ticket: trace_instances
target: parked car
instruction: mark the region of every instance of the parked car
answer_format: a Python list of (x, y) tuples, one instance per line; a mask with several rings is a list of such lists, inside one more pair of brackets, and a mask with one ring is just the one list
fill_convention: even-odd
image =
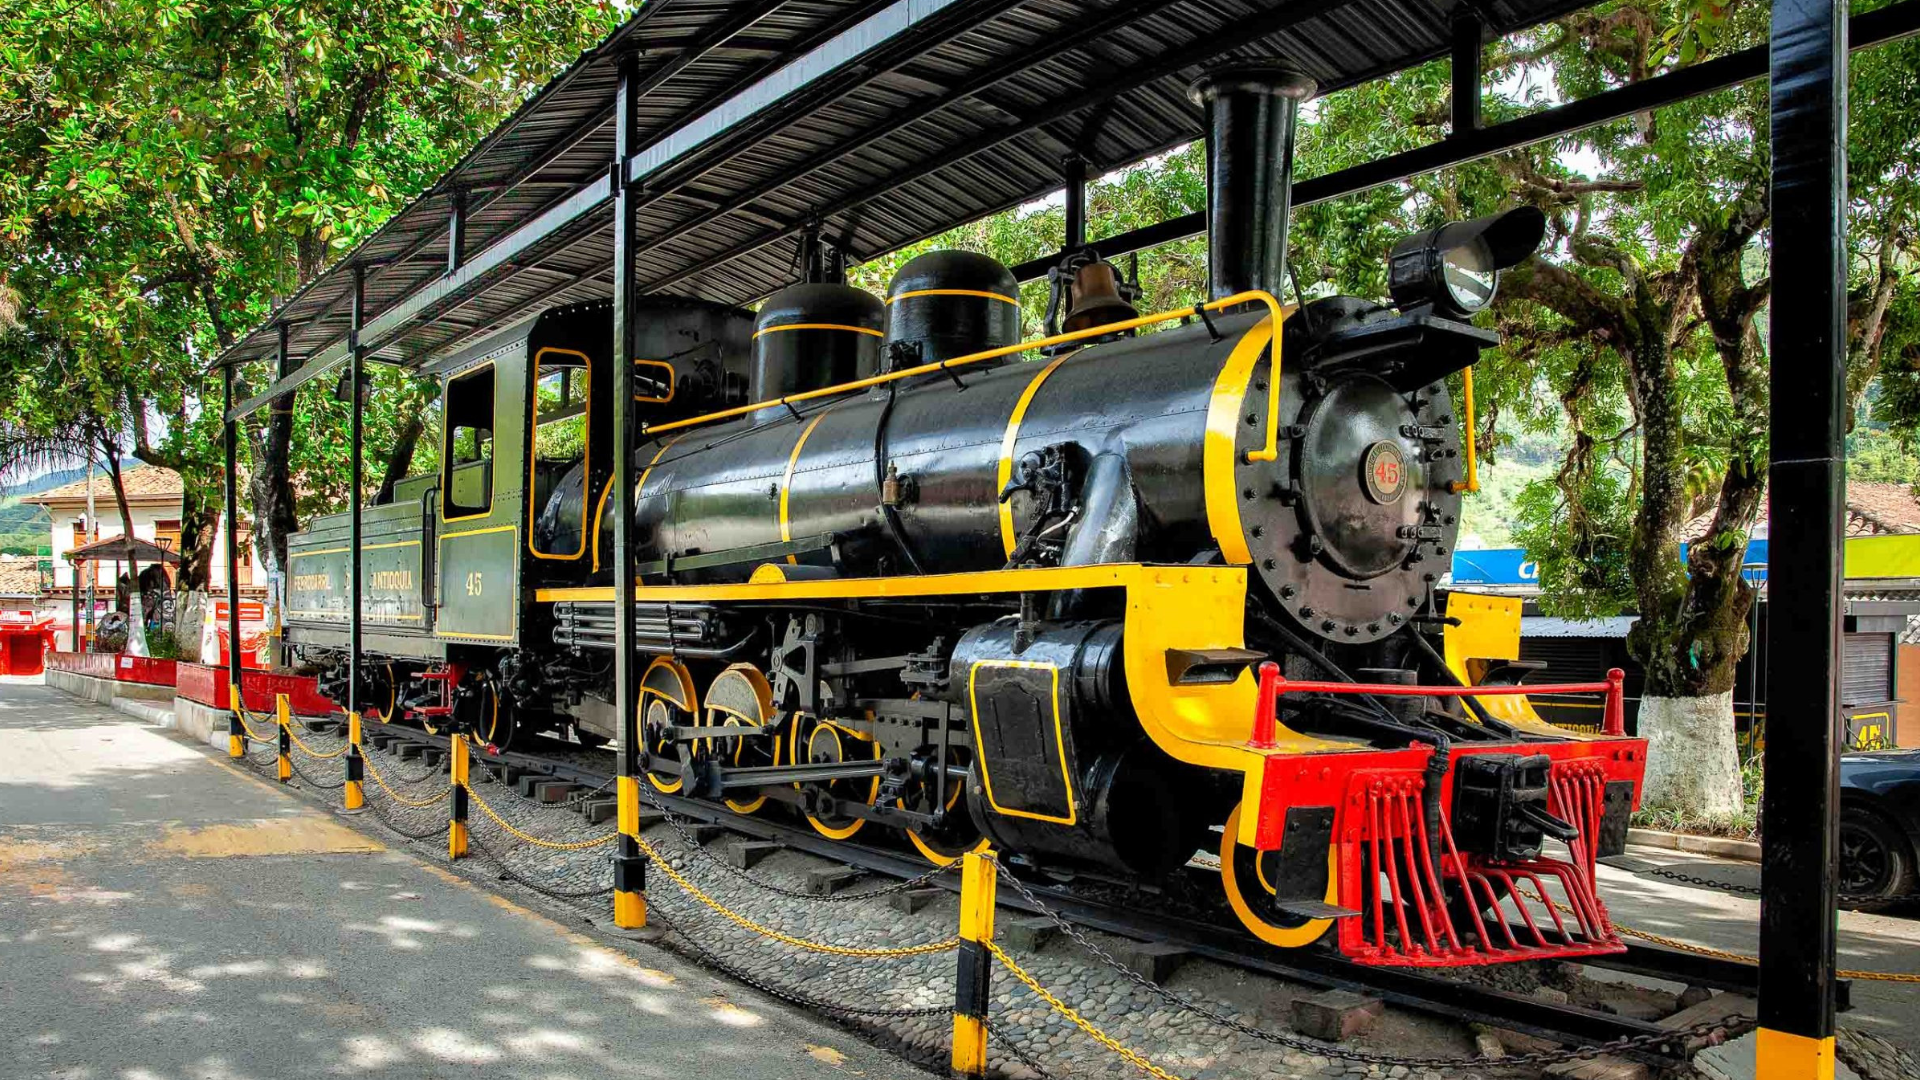
[(1842, 809), (1840, 828), (1840, 892), (1851, 899), (1850, 906), (1872, 909), (1920, 894), (1920, 749), (1897, 749), (1843, 754), (1840, 760)]

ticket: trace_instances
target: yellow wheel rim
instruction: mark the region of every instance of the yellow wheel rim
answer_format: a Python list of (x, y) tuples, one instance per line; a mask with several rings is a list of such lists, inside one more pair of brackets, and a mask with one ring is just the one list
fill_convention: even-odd
[[(845, 744), (841, 734), (863, 741), (870, 741), (856, 733), (830, 721), (819, 721), (809, 735), (807, 743), (807, 760), (813, 760), (814, 742), (823, 730), (832, 733), (835, 750), (835, 761), (850, 760), (845, 755)], [(806, 817), (811, 826), (824, 837), (836, 840), (845, 840), (857, 834), (867, 823), (867, 819), (856, 817), (846, 824), (840, 826), (830, 825), (809, 812)], [(881, 781), (877, 775), (873, 780), (866, 799), (867, 806), (876, 803)]]
[[(703, 725), (763, 728), (772, 714), (772, 696), (770, 687), (758, 669), (749, 664), (735, 664), (722, 671), (709, 687)], [(726, 805), (735, 812), (743, 815), (754, 814), (766, 804), (767, 796), (761, 794), (749, 799), (722, 798)], [(751, 715), (730, 704), (719, 704), (724, 700), (743, 700), (730, 692), (729, 682), (743, 682), (757, 715)], [(744, 764), (745, 740), (733, 740), (733, 749), (729, 757), (735, 766)], [(775, 738), (770, 765), (781, 765), (782, 742)]]
[[(1241, 806), (1237, 804), (1224, 825), (1219, 853), (1222, 884), (1230, 906), (1245, 928), (1257, 938), (1271, 945), (1283, 948), (1298, 948), (1318, 940), (1332, 925), (1332, 919), (1309, 920), (1296, 927), (1283, 927), (1272, 924), (1255, 913), (1243, 894), (1235, 864), (1237, 852)], [(1337, 845), (1330, 844), (1328, 854), (1328, 885), (1325, 899), (1328, 904), (1336, 903), (1338, 884)], [(1271, 896), (1274, 892), (1256, 858), (1256, 887)]]
[[(664, 656), (655, 659), (643, 674), (639, 705), (643, 721), (648, 719), (651, 708), (649, 697), (657, 699), (662, 709), (677, 709), (691, 718), (698, 718), (697, 700), (691, 675), (683, 664)], [(648, 770), (646, 776), (649, 784), (662, 793), (671, 794), (679, 792), (683, 786), (683, 778), (677, 775), (661, 774)], [(668, 745), (663, 742), (649, 747), (650, 752), (663, 754)], [(670, 723), (674, 717), (669, 713), (661, 719)]]

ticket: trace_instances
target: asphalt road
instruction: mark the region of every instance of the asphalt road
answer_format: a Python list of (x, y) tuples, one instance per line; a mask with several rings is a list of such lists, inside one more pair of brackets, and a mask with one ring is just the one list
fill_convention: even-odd
[(617, 1078), (926, 1077), (926, 1073), (806, 1015), (779, 1009), (656, 948), (590, 937), (466, 883), (206, 756), (200, 749), (123, 715), (40, 686), (0, 681), (0, 1076), (94, 1080), (244, 1080), (341, 1075), (362, 1077)]

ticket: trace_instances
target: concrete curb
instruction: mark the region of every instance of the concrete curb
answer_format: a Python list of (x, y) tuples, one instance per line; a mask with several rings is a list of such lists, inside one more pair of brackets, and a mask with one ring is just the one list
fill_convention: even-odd
[(1742, 861), (1757, 863), (1761, 861), (1761, 846), (1757, 842), (1721, 837), (1702, 836), (1647, 829), (1633, 828), (1628, 830), (1627, 843), (1700, 854), (1707, 854)]

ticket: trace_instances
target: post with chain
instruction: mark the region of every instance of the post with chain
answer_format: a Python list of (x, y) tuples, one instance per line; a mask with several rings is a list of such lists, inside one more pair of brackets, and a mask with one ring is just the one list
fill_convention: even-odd
[(276, 775), (279, 782), (288, 783), (292, 777), (291, 758), (290, 706), (287, 694), (277, 694), (275, 706), (278, 752), (276, 767)]
[(451, 861), (467, 856), (469, 843), (468, 826), (468, 799), (469, 760), (468, 735), (457, 732), (450, 736), (450, 772), (448, 854)]
[(362, 725), (360, 713), (348, 712), (348, 746), (344, 763), (344, 809), (351, 811), (360, 810), (365, 806), (364, 789), (364, 763), (362, 759)]
[(619, 836), (614, 861), (614, 923), (625, 930), (646, 928), (645, 861), (639, 846), (639, 679), (633, 598), (638, 579), (635, 546), (633, 457), (639, 441), (634, 407), (634, 366), (628, 362), (635, 329), (634, 297), (637, 255), (634, 202), (628, 181), (628, 160), (638, 147), (636, 86), (639, 76), (638, 57), (630, 53), (621, 57), (615, 99), (615, 142), (609, 177), (613, 206), (613, 378), (613, 502), (614, 594), (613, 663), (614, 713), (617, 725), (617, 815)]
[(997, 865), (990, 850), (968, 853), (963, 859), (957, 976), (951, 1055), (952, 1071), (956, 1077), (976, 1078), (985, 1076), (987, 1061), (987, 1029), (992, 958), (986, 944), (993, 940), (997, 887)]

